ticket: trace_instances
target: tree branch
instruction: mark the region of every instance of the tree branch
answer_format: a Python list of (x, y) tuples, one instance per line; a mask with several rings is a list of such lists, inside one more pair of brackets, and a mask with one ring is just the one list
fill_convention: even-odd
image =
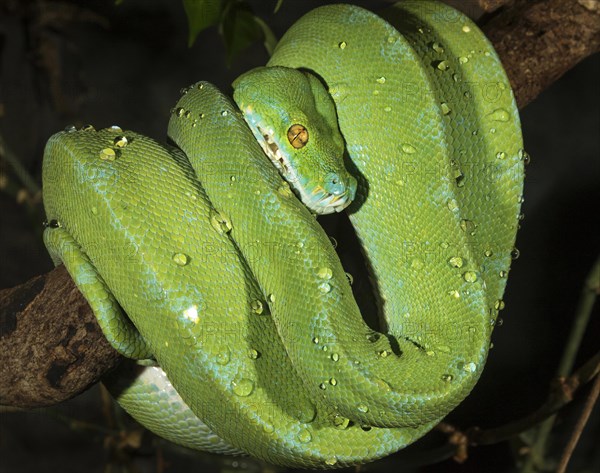
[[(120, 358), (105, 340), (87, 303), (63, 268), (59, 267), (45, 275), (37, 277), (20, 286), (0, 291), (0, 404), (23, 407), (38, 407), (54, 404), (75, 396), (100, 379), (102, 375), (117, 365)], [(499, 8), (482, 28), (491, 40), (504, 64), (520, 108), (533, 100), (536, 96), (584, 58), (600, 49), (600, 8), (598, 0), (516, 0), (511, 6)], [(484, 7), (483, 3), (499, 5), (507, 2), (480, 0), (480, 5), (489, 12), (492, 6)]]
[(600, 50), (600, 0), (517, 0), (509, 7), (501, 8), (481, 28), (493, 44), (504, 66), (514, 91), (519, 108), (524, 107), (583, 59)]
[(118, 364), (120, 357), (112, 348), (103, 335), (89, 306), (73, 282), (63, 265), (48, 273), (37, 277), (17, 287), (0, 291), (0, 404), (18, 407), (41, 407), (55, 404), (75, 396), (99, 380), (101, 376)]

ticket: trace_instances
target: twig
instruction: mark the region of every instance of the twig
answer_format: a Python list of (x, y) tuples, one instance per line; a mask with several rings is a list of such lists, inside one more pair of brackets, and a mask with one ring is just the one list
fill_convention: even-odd
[(0, 159), (4, 159), (12, 168), (15, 174), (22, 184), (32, 196), (41, 195), (41, 189), (22, 164), (20, 160), (16, 156), (7, 146), (3, 136), (0, 134)]
[(600, 372), (600, 352), (598, 352), (571, 376), (565, 379), (559, 380), (551, 390), (546, 401), (542, 406), (532, 413), (520, 419), (508, 423), (502, 426), (495, 428), (483, 430), (476, 428), (467, 430), (467, 435), (471, 445), (485, 445), (494, 444), (511, 438), (518, 434), (531, 428), (555, 413), (563, 407), (571, 402), (575, 393), (584, 385), (596, 377)]
[[(586, 279), (575, 315), (572, 328), (559, 365), (555, 376), (559, 379), (566, 377), (571, 373), (582, 339), (589, 321), (596, 298), (600, 290), (600, 256), (593, 266)], [(545, 453), (547, 442), (557, 416), (551, 416), (542, 423), (535, 434), (528, 457), (522, 469), (522, 473), (531, 473), (536, 470), (536, 466), (543, 464), (543, 460)]]
[(563, 453), (557, 469), (557, 473), (565, 473), (568, 463), (575, 448), (578, 442), (582, 432), (589, 418), (594, 406), (597, 401), (600, 394), (600, 376), (597, 376), (590, 393), (587, 399), (580, 417), (577, 422), (572, 435)]

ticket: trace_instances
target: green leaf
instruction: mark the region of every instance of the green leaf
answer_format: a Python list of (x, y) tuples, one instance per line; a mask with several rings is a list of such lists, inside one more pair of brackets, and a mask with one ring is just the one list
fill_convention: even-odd
[(274, 13), (277, 13), (281, 7), (283, 3), (283, 0), (277, 0), (277, 1), (276, 5), (274, 9)]
[(263, 34), (263, 43), (266, 50), (270, 57), (273, 53), (278, 41), (276, 37), (270, 27), (260, 17), (256, 16), (253, 18), (262, 30)]
[(188, 46), (191, 47), (194, 43), (197, 36), (201, 31), (219, 22), (221, 11), (221, 0), (183, 0), (184, 9), (187, 16), (189, 33), (188, 40)]
[(226, 7), (222, 19), (221, 32), (225, 42), (227, 53), (227, 64), (231, 65), (232, 60), (242, 51), (254, 42), (262, 39), (266, 36), (262, 28), (256, 20), (256, 17), (247, 3), (241, 0), (235, 0), (230, 2)]

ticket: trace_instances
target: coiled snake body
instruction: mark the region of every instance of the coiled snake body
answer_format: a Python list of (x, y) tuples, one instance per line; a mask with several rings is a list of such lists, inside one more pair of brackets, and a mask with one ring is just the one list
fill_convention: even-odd
[[(109, 341), (127, 357), (154, 361), (126, 366), (106, 380), (114, 396), (135, 418), (165, 438), (193, 448), (230, 453), (245, 452), (279, 465), (325, 468), (362, 463), (392, 453), (422, 436), (468, 395), (483, 368), (509, 268), (521, 200), (524, 155), (516, 106), (506, 77), (493, 48), (470, 20), (445, 5), (427, 1), (405, 1), (390, 8), (381, 16), (347, 4), (321, 7), (304, 16), (284, 35), (267, 67), (251, 71), (234, 82), (234, 103), (207, 82), (188, 87), (173, 111), (168, 133), (176, 148), (118, 128), (61, 132), (49, 139), (44, 160), (44, 200), (49, 224), (43, 237), (56, 263), (63, 262), (94, 311)], [(363, 247), (380, 307), (381, 334), (363, 322), (338, 256), (312, 214), (343, 210), (347, 210)]]

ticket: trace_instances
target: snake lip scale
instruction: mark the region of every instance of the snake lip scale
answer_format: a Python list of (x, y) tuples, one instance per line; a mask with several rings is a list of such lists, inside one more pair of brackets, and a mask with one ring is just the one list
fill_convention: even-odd
[(273, 129), (264, 125), (261, 126), (261, 122), (253, 112), (252, 106), (242, 107), (243, 117), (266, 155), (305, 205), (312, 211), (319, 215), (324, 215), (336, 212), (341, 212), (352, 203), (356, 193), (356, 185), (345, 186), (342, 193), (328, 193), (322, 186), (313, 183), (305, 177), (298, 174), (295, 167), (291, 165), (289, 157), (284, 153), (278, 143)]

